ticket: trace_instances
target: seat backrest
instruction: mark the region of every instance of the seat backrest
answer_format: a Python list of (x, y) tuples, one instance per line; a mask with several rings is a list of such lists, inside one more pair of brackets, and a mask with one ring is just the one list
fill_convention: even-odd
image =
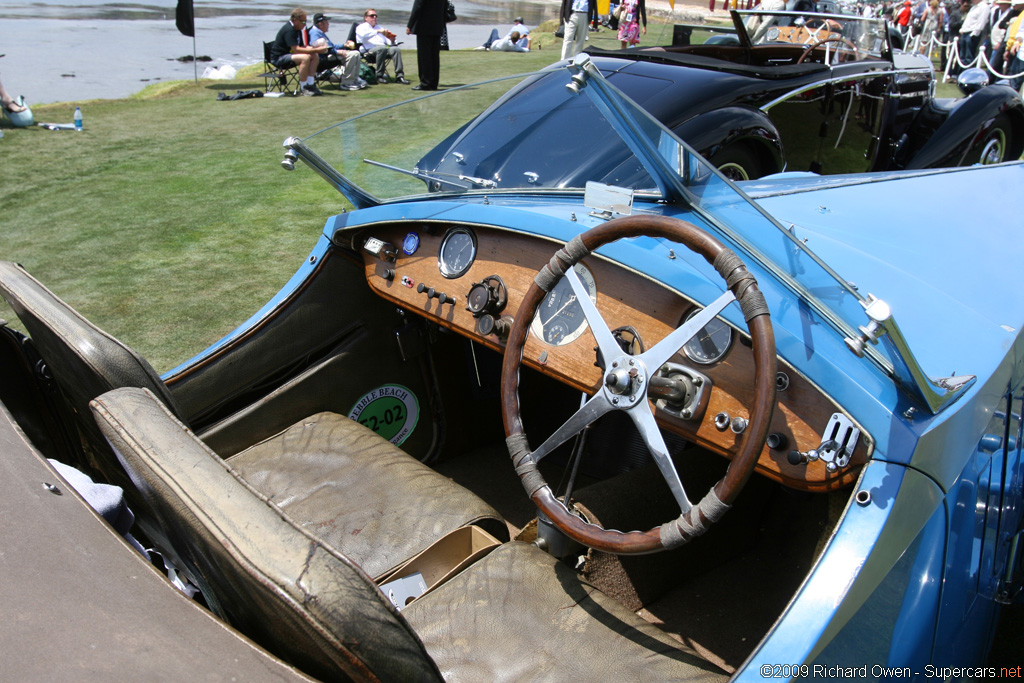
[(99, 461), (92, 463), (116, 484), (124, 484), (126, 478), (98, 429), (89, 409), (89, 401), (110, 389), (128, 386), (148, 388), (177, 414), (181, 414), (168, 388), (148, 362), (131, 349), (88, 321), (15, 263), (0, 261), (0, 292), (18, 316), (60, 390), (79, 427), (92, 446)]
[(123, 388), (105, 394), (91, 403), (98, 425), (149, 504), (178, 555), (193, 565), (221, 612), (241, 632), (286, 661), (321, 680), (442, 681), (441, 674), (412, 629), (359, 567), (298, 525), (232, 471), (226, 462), (206, 447), (146, 389)]
[(263, 56), (264, 60), (268, 65), (272, 65), (271, 56), (271, 49), (274, 42), (263, 42)]

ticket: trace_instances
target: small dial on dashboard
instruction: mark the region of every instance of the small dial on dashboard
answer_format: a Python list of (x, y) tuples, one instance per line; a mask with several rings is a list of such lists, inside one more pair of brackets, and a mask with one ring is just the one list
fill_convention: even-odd
[[(542, 341), (553, 346), (561, 346), (569, 343), (580, 337), (588, 327), (583, 311), (567, 279), (563, 277), (541, 302), (531, 325), (531, 332)], [(587, 291), (591, 300), (596, 303), (597, 291), (596, 284), (592, 274), (583, 264), (577, 264), (574, 269)]]
[[(683, 349), (686, 355), (694, 362), (703, 365), (713, 364), (721, 360), (727, 353), (732, 343), (733, 337), (733, 329), (726, 323), (717, 317), (712, 320), (684, 345)], [(697, 307), (685, 316), (684, 322), (698, 314), (702, 309)]]
[(457, 227), (447, 231), (441, 242), (438, 255), (438, 266), (441, 273), (445, 278), (457, 278), (465, 274), (470, 268), (475, 260), (477, 249), (477, 242), (474, 234), (469, 228)]

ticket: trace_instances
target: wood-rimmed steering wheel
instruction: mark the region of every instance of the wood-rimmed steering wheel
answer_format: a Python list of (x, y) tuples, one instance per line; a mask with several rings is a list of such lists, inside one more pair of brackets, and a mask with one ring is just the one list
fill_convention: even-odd
[(853, 50), (855, 58), (859, 58), (859, 51), (855, 44), (841, 35), (833, 34), (825, 38), (809, 44), (798, 59), (796, 63), (801, 64), (815, 49), (827, 43), (836, 42), (845, 44)]
[[(756, 282), (739, 257), (706, 232), (685, 221), (660, 216), (629, 216), (610, 221), (573, 238), (541, 269), (520, 304), (506, 344), (502, 368), (503, 417), (510, 454), (525, 489), (539, 509), (567, 536), (592, 548), (618, 554), (650, 553), (676, 547), (701, 534), (731, 506), (749, 477), (764, 446), (775, 403), (776, 352), (769, 311)], [(648, 380), (694, 336), (733, 301), (740, 303), (751, 338), (754, 360), (754, 399), (737, 453), (723, 476), (697, 504), (690, 503), (663, 439), (647, 396)], [(647, 351), (634, 355), (623, 352), (572, 266), (598, 248), (619, 239), (639, 236), (663, 238), (679, 243), (703, 257), (726, 281), (727, 291)], [(635, 424), (680, 507), (680, 517), (650, 530), (623, 532), (588, 523), (571, 513), (552, 491), (537, 468), (537, 462), (601, 416), (617, 409), (626, 412)], [(567, 278), (582, 309), (604, 361), (602, 381), (588, 401), (538, 448), (531, 451), (520, 416), (518, 386), (526, 338), (539, 303), (563, 276)]]

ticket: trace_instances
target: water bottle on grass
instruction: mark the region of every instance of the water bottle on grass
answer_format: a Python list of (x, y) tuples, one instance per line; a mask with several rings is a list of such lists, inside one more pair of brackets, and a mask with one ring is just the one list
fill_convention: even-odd
[(83, 131), (83, 120), (82, 113), (80, 107), (76, 107), (74, 114), (74, 126), (76, 131)]

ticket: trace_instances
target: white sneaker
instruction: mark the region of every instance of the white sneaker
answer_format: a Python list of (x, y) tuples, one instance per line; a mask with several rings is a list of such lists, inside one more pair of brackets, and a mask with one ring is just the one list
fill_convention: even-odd
[(341, 90), (350, 91), (356, 91), (362, 88), (357, 84), (354, 83), (349, 85), (341, 85), (340, 88)]
[(357, 77), (356, 83), (361, 89), (363, 88), (367, 88), (369, 84), (366, 80)]

